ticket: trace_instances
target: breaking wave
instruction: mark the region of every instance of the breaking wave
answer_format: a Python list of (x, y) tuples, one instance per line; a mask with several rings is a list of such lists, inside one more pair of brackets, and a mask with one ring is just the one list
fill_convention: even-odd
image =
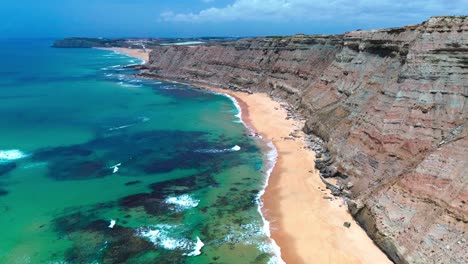
[(17, 149), (13, 149), (11, 150), (0, 150), (0, 163), (3, 162), (7, 162), (24, 158), (28, 156), (28, 155)]
[(200, 201), (192, 198), (190, 195), (186, 194), (178, 196), (166, 198), (165, 203), (167, 204), (174, 205), (176, 210), (179, 211), (183, 211), (183, 210), (192, 208), (197, 207)]
[(185, 238), (177, 238), (170, 234), (177, 230), (177, 226), (170, 225), (164, 224), (160, 224), (152, 227), (141, 227), (136, 230), (138, 236), (143, 237), (147, 239), (154, 244), (154, 246), (168, 250), (182, 250), (187, 252), (182, 255), (192, 256), (196, 256), (201, 254), (201, 250), (204, 244), (197, 235), (196, 242)]

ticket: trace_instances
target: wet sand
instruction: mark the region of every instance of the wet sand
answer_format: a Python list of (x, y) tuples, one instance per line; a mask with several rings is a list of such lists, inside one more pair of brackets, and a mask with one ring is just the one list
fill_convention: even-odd
[[(330, 194), (319, 177), (319, 173), (314, 167), (315, 153), (307, 149), (304, 134), (301, 130), (304, 122), (287, 118), (287, 111), (277, 102), (271, 99), (268, 95), (260, 93), (249, 94), (199, 85), (192, 85), (196, 87), (232, 95), (238, 102), (242, 109), (242, 119), (266, 140), (273, 142), (278, 152), (278, 159), (269, 180), (269, 184), (262, 199), (264, 205), (262, 211), (265, 217), (270, 223), (272, 237), (280, 247), (283, 260), (287, 263), (297, 264), (302, 263), (392, 263), (355, 222), (347, 211), (347, 207), (341, 199), (328, 200), (322, 198)], [(351, 227), (347, 228), (343, 226), (345, 221), (351, 222)], [(297, 137), (290, 137), (291, 132), (296, 133)]]

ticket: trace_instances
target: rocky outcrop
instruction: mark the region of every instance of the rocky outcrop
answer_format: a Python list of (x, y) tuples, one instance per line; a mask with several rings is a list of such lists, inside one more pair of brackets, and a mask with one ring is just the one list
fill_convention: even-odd
[(350, 211), (381, 248), (397, 263), (467, 263), (468, 199), (468, 150), (466, 101), (468, 94), (468, 17), (433, 17), (422, 24), (390, 29), (348, 32), (343, 35), (323, 36), (307, 36), (299, 35), (290, 37), (245, 39), (218, 45), (156, 47), (150, 55), (147, 74), (159, 78), (181, 80), (230, 89), (265, 92), (288, 103), (307, 120), (303, 131), (320, 136), (326, 143), (321, 165), (326, 177), (340, 176), (339, 184), (351, 198), (349, 202)]
[[(117, 43), (112, 43), (111, 40), (107, 39), (93, 38), (67, 38), (63, 39), (54, 41), (52, 47), (57, 48), (82, 48), (103, 47), (112, 47), (111, 43), (114, 44), (119, 44)], [(120, 45), (115, 45), (118, 46)]]

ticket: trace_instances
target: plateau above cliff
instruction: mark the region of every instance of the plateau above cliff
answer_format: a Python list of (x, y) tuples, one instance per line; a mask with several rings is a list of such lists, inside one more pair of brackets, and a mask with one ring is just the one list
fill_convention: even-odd
[(396, 263), (468, 263), (467, 231), (468, 173), (468, 140), (466, 99), (468, 95), (468, 17), (434, 17), (421, 24), (389, 29), (348, 32), (342, 35), (331, 35), (252, 38), (210, 45), (186, 46), (154, 46), (145, 74), (158, 78), (180, 80), (229, 89), (264, 92), (287, 102), (306, 119), (305, 131), (319, 136), (327, 142), (325, 150), (317, 165), (324, 177), (338, 177), (341, 193), (349, 197), (350, 211), (376, 242)]

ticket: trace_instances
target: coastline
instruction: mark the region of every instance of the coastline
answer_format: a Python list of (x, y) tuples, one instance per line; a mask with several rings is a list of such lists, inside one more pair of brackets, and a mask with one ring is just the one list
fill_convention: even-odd
[(149, 50), (146, 51), (142, 49), (119, 48), (118, 47), (112, 48), (111, 48), (102, 48), (100, 47), (95, 49), (112, 51), (124, 54), (131, 57), (137, 58), (143, 61), (142, 64), (148, 62), (149, 58)]
[[(314, 167), (315, 153), (307, 148), (304, 134), (301, 130), (304, 122), (287, 118), (287, 113), (280, 103), (275, 101), (265, 94), (259, 93), (250, 94), (211, 87), (205, 85), (189, 84), (192, 86), (232, 96), (241, 108), (241, 117), (246, 126), (254, 130), (261, 135), (266, 144), (270, 142), (274, 145), (278, 153), (277, 161), (272, 171), (264, 194), (261, 198), (263, 205), (261, 212), (269, 223), (271, 236), (281, 249), (281, 257), (287, 263), (392, 263), (387, 257), (355, 222), (347, 210), (341, 199), (327, 200), (323, 196), (331, 196), (324, 183), (320, 180), (319, 173)], [(119, 48), (103, 48), (107, 50), (120, 52), (146, 61), (138, 50)], [(350, 229), (343, 226), (345, 221), (352, 223)], [(295, 137), (289, 137), (292, 132)]]

